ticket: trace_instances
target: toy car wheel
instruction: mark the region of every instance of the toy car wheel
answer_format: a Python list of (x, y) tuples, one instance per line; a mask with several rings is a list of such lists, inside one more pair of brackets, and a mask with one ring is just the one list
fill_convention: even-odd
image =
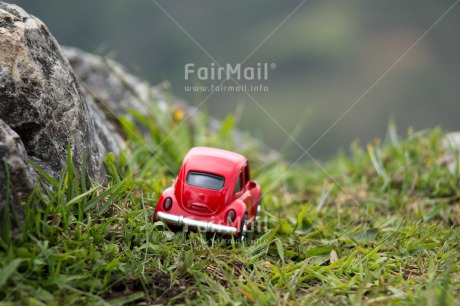
[(247, 228), (247, 213), (244, 214), (246, 215), (244, 215), (240, 225), (240, 232), (238, 236), (237, 237), (239, 241), (244, 242), (245, 238), (246, 238)]

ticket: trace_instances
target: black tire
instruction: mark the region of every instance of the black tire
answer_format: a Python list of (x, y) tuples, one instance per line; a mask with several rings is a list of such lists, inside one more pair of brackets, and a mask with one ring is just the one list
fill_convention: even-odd
[(245, 213), (243, 217), (242, 221), (240, 225), (240, 232), (237, 237), (237, 238), (240, 242), (244, 242), (246, 237), (247, 229), (247, 213)]

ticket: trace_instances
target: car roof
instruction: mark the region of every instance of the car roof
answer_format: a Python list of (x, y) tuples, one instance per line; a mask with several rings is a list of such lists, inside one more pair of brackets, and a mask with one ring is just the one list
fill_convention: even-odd
[(190, 171), (197, 171), (215, 174), (223, 176), (226, 179), (239, 174), (234, 171), (238, 171), (247, 161), (246, 157), (237, 153), (221, 149), (206, 147), (193, 147), (187, 154), (184, 159), (183, 166), (187, 174)]

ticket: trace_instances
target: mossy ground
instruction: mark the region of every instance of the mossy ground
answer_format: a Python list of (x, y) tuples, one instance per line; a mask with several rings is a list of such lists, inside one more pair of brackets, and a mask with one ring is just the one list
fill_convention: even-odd
[[(0, 242), (0, 305), (155, 304), (249, 304), (270, 305), (361, 304), (458, 305), (460, 301), (460, 199), (458, 174), (451, 174), (440, 162), (445, 150), (441, 144), (442, 132), (437, 129), (415, 133), (411, 132), (399, 139), (392, 127), (385, 142), (376, 141), (365, 149), (353, 144), (349, 155), (340, 153), (333, 159), (320, 165), (314, 161), (293, 165), (282, 160), (264, 161), (260, 146), (249, 140), (244, 149), (232, 142), (233, 117), (228, 117), (217, 131), (210, 131), (206, 113), (185, 122), (181, 108), (171, 108), (167, 114), (154, 109), (150, 114), (131, 113), (136, 122), (148, 130), (147, 138), (137, 129), (132, 119), (120, 118), (130, 145), (116, 161), (111, 153), (105, 159), (112, 179), (108, 188), (80, 180), (71, 162), (59, 180), (45, 176), (26, 206), (27, 219), (22, 232), (14, 235), (4, 230)], [(177, 173), (184, 155), (189, 148), (198, 145), (213, 146), (237, 151), (248, 156), (252, 166), (252, 175), (262, 186), (264, 197), (262, 218), (245, 244), (219, 240), (209, 241), (200, 233), (171, 232), (160, 222), (154, 222), (152, 216), (159, 194), (166, 188)]]

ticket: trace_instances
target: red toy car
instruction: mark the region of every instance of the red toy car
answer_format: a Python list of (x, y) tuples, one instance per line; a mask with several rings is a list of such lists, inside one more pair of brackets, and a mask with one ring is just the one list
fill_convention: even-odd
[(261, 209), (261, 188), (255, 181), (251, 181), (248, 160), (240, 154), (220, 149), (205, 147), (195, 147), (190, 150), (185, 157), (177, 178), (173, 180), (173, 184), (162, 193), (155, 211), (154, 218), (171, 225), (188, 227), (202, 231), (234, 235), (241, 240), (244, 240), (247, 229), (252, 227)]

